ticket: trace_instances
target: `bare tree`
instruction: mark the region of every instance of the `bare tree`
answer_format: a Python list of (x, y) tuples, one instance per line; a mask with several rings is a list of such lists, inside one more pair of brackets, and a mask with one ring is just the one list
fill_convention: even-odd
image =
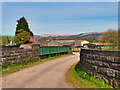
[(103, 36), (100, 36), (99, 40), (103, 43), (104, 43), (104, 47), (106, 47), (108, 49), (113, 50), (117, 50), (119, 45), (118, 44), (118, 31), (114, 30), (109, 30), (105, 32), (101, 35)]

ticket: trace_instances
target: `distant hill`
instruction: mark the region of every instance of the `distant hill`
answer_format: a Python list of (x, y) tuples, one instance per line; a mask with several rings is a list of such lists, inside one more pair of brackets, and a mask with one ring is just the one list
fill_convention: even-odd
[[(38, 35), (34, 35), (35, 39), (46, 38), (83, 38), (92, 37), (96, 38), (102, 35), (103, 32), (91, 32), (89, 33), (83, 33), (75, 35), (67, 35), (53, 34), (46, 34)], [(1, 35), (7, 37), (8, 36), (9, 38), (13, 38), (14, 36), (15, 35)]]
[(65, 36), (69, 36), (71, 35), (67, 35), (55, 34), (43, 34), (39, 36), (42, 37), (52, 37)]
[(34, 35), (34, 36), (36, 39), (41, 38), (46, 38), (59, 37), (64, 37), (69, 36), (71, 35), (66, 35), (54, 34), (44, 34), (40, 35)]
[(92, 37), (96, 38), (101, 36), (103, 33), (104, 32), (93, 32), (89, 33), (82, 33), (75, 36), (76, 37), (82, 37), (80, 38), (88, 37)]
[(10, 39), (14, 37), (14, 35), (2, 35), (2, 36), (10, 38)]

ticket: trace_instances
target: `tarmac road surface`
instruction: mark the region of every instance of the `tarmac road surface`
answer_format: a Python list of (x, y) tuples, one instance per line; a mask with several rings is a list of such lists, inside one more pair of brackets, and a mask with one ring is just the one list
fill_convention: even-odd
[(65, 74), (70, 67), (72, 65), (78, 61), (79, 61), (79, 53), (75, 53), (75, 55), (72, 55), (60, 58), (50, 61), (46, 62), (42, 64), (36, 65), (32, 67), (27, 68), (14, 73), (6, 76), (2, 78), (2, 87), (5, 88), (72, 88), (72, 87), (68, 85), (65, 81)]

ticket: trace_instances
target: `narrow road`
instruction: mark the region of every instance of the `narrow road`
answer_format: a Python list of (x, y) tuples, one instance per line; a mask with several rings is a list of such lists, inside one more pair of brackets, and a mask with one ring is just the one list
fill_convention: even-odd
[(77, 62), (79, 59), (79, 53), (75, 53), (75, 55), (68, 56), (60, 58), (50, 61), (46, 62), (42, 64), (37, 65), (29, 68), (24, 69), (15, 73), (8, 75), (2, 78), (2, 87), (5, 88), (70, 88), (72, 87), (68, 85), (65, 81), (65, 75), (66, 71), (70, 68), (70, 66)]

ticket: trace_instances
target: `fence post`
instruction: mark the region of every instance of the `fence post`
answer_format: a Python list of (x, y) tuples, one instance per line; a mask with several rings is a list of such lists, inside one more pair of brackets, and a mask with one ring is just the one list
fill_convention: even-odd
[(49, 58), (51, 57), (50, 53), (51, 55), (51, 47), (48, 47), (49, 51), (48, 59)]

